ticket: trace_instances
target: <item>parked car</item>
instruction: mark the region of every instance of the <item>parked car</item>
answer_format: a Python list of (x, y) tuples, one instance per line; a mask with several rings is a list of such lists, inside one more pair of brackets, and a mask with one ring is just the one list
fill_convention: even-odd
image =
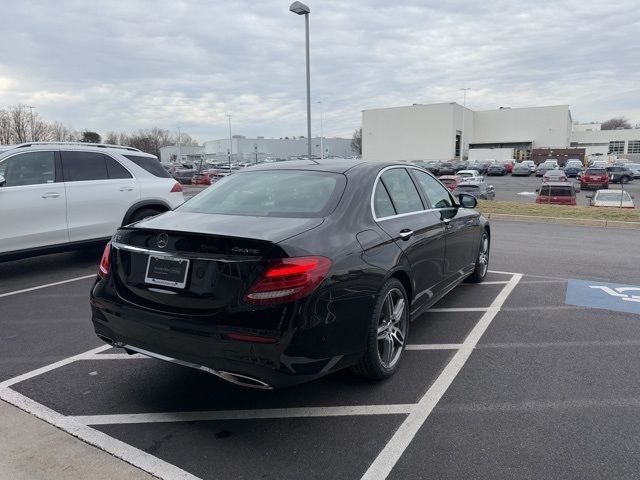
[(530, 169), (531, 173), (535, 173), (536, 167), (536, 165), (534, 161), (532, 160), (523, 160), (523, 161), (519, 163), (523, 164), (528, 165)]
[(621, 166), (609, 166), (605, 168), (609, 177), (610, 182), (615, 183), (627, 183), (634, 179), (634, 174), (629, 168)]
[(569, 167), (577, 167), (582, 169), (583, 167), (583, 162), (579, 159), (572, 158), (567, 160), (564, 166), (565, 169)]
[(554, 158), (548, 158), (544, 160), (543, 165), (548, 165), (558, 168), (559, 166), (558, 160)]
[(502, 163), (504, 164), (507, 174), (513, 173), (512, 172), (515, 162), (513, 160), (507, 160)]
[(439, 164), (438, 169), (438, 175), (455, 175), (456, 171), (456, 165), (450, 162), (444, 162)]
[(428, 161), (420, 160), (418, 161), (413, 161), (412, 163), (417, 166), (418, 166), (427, 170), (431, 173), (435, 175), (438, 175), (439, 169), (439, 163), (436, 161)]
[(472, 179), (480, 179), (482, 178), (480, 174), (477, 170), (469, 169), (465, 170), (459, 170), (457, 173), (458, 176), (462, 177), (463, 181), (465, 180)]
[(496, 175), (503, 176), (507, 174), (507, 170), (503, 163), (494, 163), (489, 166), (487, 173), (488, 176), (492, 176)]
[(446, 186), (449, 190), (453, 192), (456, 188), (458, 184), (462, 182), (462, 177), (457, 175), (442, 175), (437, 178), (442, 184)]
[(162, 166), (156, 157), (133, 148), (100, 144), (61, 142), (24, 143), (5, 150), (0, 154), (0, 259), (4, 260), (60, 251), (76, 249), (81, 246), (96, 244), (104, 245), (118, 227), (173, 209), (184, 202), (182, 188)]
[(620, 190), (598, 190), (592, 195), (586, 195), (590, 200), (589, 205), (597, 207), (607, 207), (630, 208), (635, 208), (632, 195), (631, 197), (628, 192)]
[(212, 184), (212, 180), (210, 175), (209, 172), (198, 172), (193, 175), (192, 180), (192, 184), (195, 185), (203, 185), (208, 186)]
[(634, 179), (636, 179), (640, 178), (640, 163), (627, 163), (625, 166), (633, 173)]
[(456, 194), (465, 193), (473, 195), (477, 198), (487, 200), (495, 200), (495, 190), (493, 185), (490, 185), (481, 177), (461, 181), (456, 188), (454, 192)]
[(605, 160), (592, 160), (589, 165), (590, 167), (599, 168), (606, 168), (609, 164), (609, 162)]
[(480, 175), (482, 175), (486, 174), (487, 169), (487, 165), (485, 163), (473, 160), (472, 161), (468, 161), (466, 167), (467, 170), (474, 170), (478, 171)]
[(518, 162), (513, 166), (512, 173), (511, 171), (512, 176), (530, 176), (531, 172), (530, 166), (527, 164), (523, 164), (525, 163)]
[(579, 174), (584, 170), (581, 166), (569, 165), (571, 166), (566, 166), (564, 169), (564, 173), (567, 177), (568, 178), (578, 178)]
[(192, 179), (195, 172), (195, 170), (191, 169), (176, 169), (172, 174), (173, 178), (177, 180), (181, 184), (185, 185), (189, 185), (192, 183)]
[(569, 182), (549, 182), (547, 183), (543, 183), (540, 188), (536, 189), (537, 195), (534, 203), (541, 204), (568, 205), (576, 206), (576, 192), (573, 183)]
[(536, 171), (536, 177), (542, 177), (547, 171), (558, 169), (558, 166), (551, 163), (542, 163), (537, 166)]
[(580, 178), (581, 189), (598, 188), (608, 189), (609, 183), (609, 177), (607, 172), (605, 168), (601, 168), (589, 167), (584, 172)]
[(567, 182), (568, 178), (564, 172), (565, 171), (553, 169), (555, 170), (549, 170), (544, 173), (542, 180), (544, 182)]
[(485, 280), (489, 265), (490, 225), (474, 208), (476, 201), (472, 195), (454, 196), (428, 172), (405, 163), (352, 160), (299, 161), (265, 164), (228, 176), (172, 212), (119, 229), (105, 249), (90, 297), (93, 324), (98, 337), (111, 345), (207, 372), (239, 385), (267, 389), (309, 381), (350, 366), (367, 378), (379, 380), (392, 376), (398, 368), (406, 345), (410, 342), (410, 322), (465, 279), (476, 283)]

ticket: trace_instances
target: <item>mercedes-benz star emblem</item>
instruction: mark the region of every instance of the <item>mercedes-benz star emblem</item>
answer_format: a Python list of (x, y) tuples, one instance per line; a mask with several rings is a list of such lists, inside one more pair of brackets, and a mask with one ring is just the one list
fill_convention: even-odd
[(165, 248), (168, 244), (168, 236), (166, 233), (162, 233), (158, 235), (157, 240), (157, 246), (160, 248)]

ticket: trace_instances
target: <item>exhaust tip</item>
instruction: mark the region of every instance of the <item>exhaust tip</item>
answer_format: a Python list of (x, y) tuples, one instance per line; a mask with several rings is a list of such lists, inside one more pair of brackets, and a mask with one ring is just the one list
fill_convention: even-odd
[(231, 383), (242, 386), (252, 388), (260, 389), (264, 389), (269, 390), (274, 388), (267, 383), (261, 380), (255, 378), (240, 374), (225, 371), (217, 370), (217, 375), (221, 378)]
[(116, 342), (114, 340), (109, 337), (99, 334), (97, 334), (98, 338), (99, 338), (108, 344), (112, 346), (116, 346)]

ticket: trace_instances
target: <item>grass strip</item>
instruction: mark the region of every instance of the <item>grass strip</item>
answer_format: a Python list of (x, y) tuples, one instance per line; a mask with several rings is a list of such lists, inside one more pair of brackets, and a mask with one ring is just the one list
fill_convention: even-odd
[(640, 212), (636, 209), (626, 209), (602, 207), (548, 205), (533, 204), (504, 201), (492, 201), (480, 200), (476, 209), (485, 214), (503, 214), (562, 218), (608, 220), (632, 222), (640, 222)]

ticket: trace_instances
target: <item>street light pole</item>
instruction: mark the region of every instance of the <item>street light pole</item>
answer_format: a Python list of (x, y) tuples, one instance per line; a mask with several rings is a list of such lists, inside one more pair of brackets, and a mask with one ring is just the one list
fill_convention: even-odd
[(30, 116), (31, 136), (31, 140), (32, 142), (35, 141), (34, 129), (34, 125), (33, 108), (35, 108), (35, 107), (27, 105), (25, 105), (25, 107), (30, 109)]
[(229, 173), (231, 173), (231, 166), (232, 146), (232, 142), (231, 123), (231, 115), (227, 115), (228, 119), (229, 131), (229, 137), (230, 143), (228, 151), (229, 155), (228, 157), (229, 167)]
[(177, 127), (178, 133), (177, 139), (178, 153), (178, 159), (177, 159), (179, 164), (182, 164), (181, 155), (181, 131), (179, 126)]
[(464, 158), (464, 145), (465, 127), (466, 105), (466, 96), (467, 92), (471, 88), (460, 88), (463, 92), (463, 107), (462, 126), (460, 146), (460, 160), (462, 161)]
[(306, 79), (307, 101), (307, 133), (308, 153), (308, 157), (311, 161), (311, 121), (310, 92), (310, 65), (309, 42), (309, 18), (310, 10), (308, 6), (298, 1), (296, 1), (290, 5), (290, 11), (299, 15), (305, 15), (305, 33), (306, 55)]
[(319, 101), (317, 102), (320, 106), (320, 139), (321, 159), (325, 158), (324, 157), (323, 136), (323, 114), (322, 103), (323, 102)]

